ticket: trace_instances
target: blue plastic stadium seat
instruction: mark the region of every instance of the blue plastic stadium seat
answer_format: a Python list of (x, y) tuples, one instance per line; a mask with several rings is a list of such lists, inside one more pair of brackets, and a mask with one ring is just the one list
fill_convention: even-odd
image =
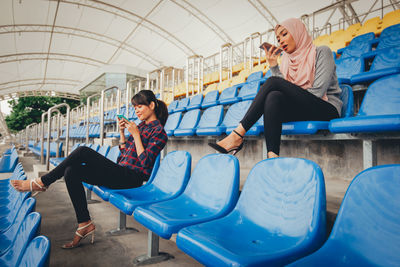
[(381, 38), (385, 38), (389, 37), (393, 35), (398, 35), (400, 32), (400, 24), (397, 24), (390, 26), (384, 29), (381, 34), (380, 37)]
[(172, 136), (174, 132), (174, 131), (178, 126), (182, 118), (182, 112), (177, 112), (169, 115), (165, 125), (164, 128), (168, 136)]
[(39, 230), (41, 219), (40, 213), (35, 212), (31, 212), (26, 218), (19, 229), (14, 242), (12, 248), (8, 249), (5, 253), (0, 255), (0, 266), (20, 266), (19, 263), (21, 260), (24, 252), (29, 243), (33, 238), (37, 236)]
[(223, 119), (224, 111), (222, 104), (217, 106), (214, 106), (209, 108), (204, 111), (201, 117), (197, 127), (196, 129), (196, 133), (198, 136), (207, 135), (222, 135), (222, 130), (221, 132), (217, 132), (215, 131), (216, 127), (220, 125)]
[(186, 98), (181, 99), (178, 103), (177, 107), (174, 110), (174, 112), (179, 112), (186, 111), (187, 108), (190, 103), (190, 98), (186, 97)]
[(213, 91), (211, 91), (206, 94), (203, 100), (202, 105), (202, 109), (206, 109), (206, 108), (218, 105), (219, 101), (218, 102), (219, 96), (219, 91), (217, 90)]
[(363, 58), (357, 57), (349, 57), (345, 58), (341, 58), (337, 60), (336, 61), (336, 71), (339, 83), (340, 84), (351, 84), (351, 77), (354, 75), (364, 72), (364, 62)]
[(193, 110), (187, 111), (184, 115), (179, 125), (174, 131), (174, 136), (193, 136), (195, 133), (197, 125), (199, 121), (200, 117), (201, 114), (200, 109), (195, 109)]
[[(113, 192), (117, 192), (121, 190), (119, 189), (111, 189), (107, 187), (103, 186), (93, 186), (92, 191), (94, 192), (101, 198), (105, 201), (109, 201), (110, 196)], [(158, 155), (156, 159), (153, 167), (152, 172), (147, 183), (145, 184), (151, 183), (154, 178), (154, 177), (157, 172), (160, 165), (160, 155)], [(113, 161), (116, 162), (116, 161), (117, 160)]]
[(148, 182), (142, 187), (123, 190), (114, 190), (109, 197), (109, 202), (115, 206), (124, 213), (131, 216), (136, 207), (144, 204), (155, 203), (175, 198), (181, 194), (185, 188), (189, 179), (191, 170), (191, 155), (185, 151), (174, 151), (169, 153), (168, 153), (162, 161), (155, 175), (153, 182)]
[(134, 212), (134, 218), (146, 227), (151, 231), (164, 238), (169, 239), (172, 234), (176, 233), (184, 227), (216, 219), (226, 215), (232, 210), (236, 203), (239, 191), (239, 163), (237, 158), (231, 155), (221, 154), (211, 154), (205, 156), (199, 160), (190, 178), (187, 186), (183, 193), (174, 199), (152, 204), (144, 205), (136, 208)]
[(174, 113), (174, 109), (176, 108), (179, 101), (177, 100), (172, 101), (169, 105), (168, 108), (168, 110), (169, 114)]
[[(320, 131), (329, 129), (329, 121), (297, 121), (295, 122), (287, 122), (282, 124), (282, 135), (310, 134), (314, 134)], [(341, 111), (341, 118), (346, 118), (350, 117), (354, 115), (353, 94), (352, 88), (348, 85), (340, 85), (342, 91), (340, 97), (343, 104)]]
[(15, 150), (16, 149), (12, 150), (11, 154), (7, 155), (4, 155), (0, 160), (0, 173), (2, 173), (13, 172), (17, 164), (19, 159), (17, 151)]
[(255, 81), (258, 81), (262, 79), (263, 79), (263, 73), (262, 71), (258, 71), (258, 72), (251, 73), (246, 80), (246, 84), (247, 83)]
[(371, 41), (375, 38), (374, 32), (370, 32), (353, 38), (349, 45), (349, 46), (342, 48), (337, 51), (340, 55), (341, 53), (341, 58), (352, 57), (358, 57), (362, 56), (362, 54), (370, 52), (372, 49)]
[(377, 48), (377, 50), (379, 50), (392, 47), (398, 47), (400, 44), (400, 29), (399, 32), (397, 34), (393, 34), (383, 38), (384, 37), (379, 38), (379, 42)]
[(203, 100), (203, 96), (202, 94), (198, 94), (198, 95), (193, 96), (190, 101), (190, 103), (187, 107), (186, 109), (187, 111), (195, 109), (200, 109), (202, 105)]
[(37, 236), (30, 242), (23, 255), (20, 263), (19, 266), (26, 266), (45, 267), (49, 266), (50, 248), (50, 241), (47, 237), (43, 236)]
[(238, 96), (238, 91), (241, 86), (234, 86), (226, 88), (222, 91), (218, 101), (219, 104), (223, 105), (227, 105), (239, 102), (240, 100), (240, 98)]
[(108, 154), (110, 150), (110, 146), (108, 145), (104, 145), (102, 146), (101, 146), (99, 150), (97, 152), (105, 157), (107, 157), (107, 153)]
[(88, 147), (89, 147), (95, 151), (97, 152), (99, 150), (100, 146), (99, 144), (89, 144)]
[(238, 96), (241, 101), (249, 100), (253, 100), (260, 88), (260, 85), (266, 80), (257, 80), (259, 81), (254, 81), (246, 83), (241, 87)]
[(209, 222), (187, 227), (179, 231), (177, 239), (177, 246), (183, 251), (207, 266), (283, 266), (297, 259), (304, 257), (319, 248), (326, 239), (326, 204), (325, 187), (323, 174), (319, 166), (313, 162), (305, 159), (287, 158), (277, 158), (264, 160), (255, 165), (249, 174), (237, 204), (233, 211), (225, 217)]
[(348, 118), (338, 119), (332, 120), (329, 125), (329, 130), (334, 133), (345, 133), (368, 132), (377, 132), (400, 131), (400, 74), (387, 76), (376, 81), (369, 86), (366, 92), (357, 116)]
[(389, 75), (400, 73), (400, 46), (396, 47), (393, 47), (381, 50), (377, 53), (372, 63), (371, 67), (369, 71), (354, 75), (351, 78), (351, 83), (353, 84), (369, 82), (383, 77)]
[(362, 172), (354, 178), (347, 191), (344, 197), (331, 233), (324, 246), (314, 253), (290, 265), (291, 266), (398, 266), (400, 261), (400, 219), (400, 181), (399, 177), (400, 169), (400, 165), (384, 165), (370, 168)]
[[(355, 50), (360, 47), (364, 47), (361, 49), (365, 49), (364, 45), (365, 46), (370, 45), (371, 41), (375, 39), (375, 35), (373, 32), (371, 32), (364, 34), (356, 37), (352, 39), (349, 45), (349, 46), (340, 49), (336, 52), (343, 55), (340, 57), (355, 56), (359, 57), (362, 53), (361, 54), (357, 51)], [(344, 52), (349, 48), (350, 46), (350, 51)], [(356, 51), (355, 53), (357, 54), (353, 55), (354, 51)]]
[[(22, 204), (19, 208), (15, 217), (11, 222), (11, 220), (7, 221), (9, 227), (3, 227), (1, 228), (5, 228), (0, 233), (0, 255), (4, 254), (8, 250), (12, 247), (17, 234), (23, 222), (29, 213), (34, 212), (36, 200), (33, 198), (27, 198)], [(5, 220), (1, 220), (3, 226), (6, 225)]]
[[(50, 160), (49, 160), (51, 164), (55, 165), (53, 166), (57, 166), (67, 157), (60, 157), (58, 158), (50, 158)], [(72, 146), (74, 147), (72, 147), (70, 152), (74, 151), (76, 148), (80, 146), (80, 145), (81, 144), (77, 143)]]
[(272, 76), (272, 74), (271, 70), (268, 70), (264, 76), (264, 79), (266, 79)]
[[(228, 134), (234, 129), (236, 128), (241, 120), (244, 116), (253, 101), (249, 100), (245, 101), (239, 102), (231, 106), (228, 110), (221, 125), (217, 127), (218, 132), (219, 131), (223, 131)], [(259, 121), (259, 122), (252, 126), (246, 133), (247, 137), (249, 135), (258, 135), (261, 133), (263, 126), (259, 124), (260, 120)]]

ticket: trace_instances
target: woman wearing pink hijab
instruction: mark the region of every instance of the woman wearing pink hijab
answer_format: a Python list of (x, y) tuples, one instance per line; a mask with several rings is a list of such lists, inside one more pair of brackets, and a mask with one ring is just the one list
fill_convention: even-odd
[(339, 117), (342, 104), (340, 97), (341, 90), (338, 83), (332, 51), (326, 46), (317, 47), (312, 43), (312, 39), (306, 30), (305, 26), (299, 19), (291, 18), (275, 26), (275, 32), (279, 46), (283, 50), (281, 62), (281, 66), (278, 66), (276, 54), (278, 47), (272, 46), (269, 50), (265, 49), (266, 57), (270, 67), (272, 75), (260, 89), (244, 117), (234, 131), (218, 143), (209, 143), (210, 146), (222, 153), (237, 152), (243, 147), (243, 136), (257, 121), (264, 114), (264, 133), (266, 140), (268, 158), (279, 157), (282, 123), (290, 121), (306, 121), (310, 120), (327, 121)]

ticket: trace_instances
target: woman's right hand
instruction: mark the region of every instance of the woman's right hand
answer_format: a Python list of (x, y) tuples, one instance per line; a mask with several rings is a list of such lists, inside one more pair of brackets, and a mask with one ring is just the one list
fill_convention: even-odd
[(275, 54), (275, 52), (277, 52), (279, 48), (275, 46), (271, 46), (269, 50), (267, 48), (263, 47), (266, 54), (266, 60), (268, 61), (269, 65), (270, 68), (275, 66), (278, 65), (277, 60), (279, 55)]

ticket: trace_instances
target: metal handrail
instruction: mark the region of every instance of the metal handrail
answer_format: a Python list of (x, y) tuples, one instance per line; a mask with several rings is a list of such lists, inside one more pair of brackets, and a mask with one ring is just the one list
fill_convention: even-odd
[[(66, 103), (62, 103), (60, 104), (59, 104), (49, 108), (47, 112), (48, 118), (48, 125), (47, 129), (48, 131), (47, 142), (46, 163), (46, 168), (47, 172), (49, 169), (50, 149), (51, 128), (51, 115), (53, 111), (57, 111), (60, 115), (61, 114), (58, 108), (61, 107), (67, 107), (67, 111), (66, 112), (67, 116), (67, 120), (65, 148), (65, 155), (68, 156), (69, 148), (69, 137), (70, 117), (70, 106)], [(56, 152), (58, 156), (58, 147)], [(43, 151), (42, 149), (42, 153), (43, 155)], [(43, 147), (43, 142), (42, 145)]]
[(113, 89), (117, 89), (118, 91), (120, 90), (117, 86), (113, 86), (102, 90), (101, 92), (100, 109), (100, 115), (99, 113), (100, 119), (100, 141), (102, 147), (104, 144), (104, 96), (105, 92)]
[[(102, 95), (99, 93), (92, 95), (87, 98), (86, 111), (86, 144), (89, 144), (89, 121), (90, 105), (90, 100), (94, 97)], [(99, 115), (100, 117), (100, 114)]]

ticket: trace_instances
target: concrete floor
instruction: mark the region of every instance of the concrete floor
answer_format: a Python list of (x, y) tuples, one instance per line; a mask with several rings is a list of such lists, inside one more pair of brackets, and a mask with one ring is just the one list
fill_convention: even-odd
[[(59, 180), (50, 187), (47, 191), (36, 196), (37, 202), (35, 210), (42, 214), (41, 233), (46, 236), (51, 240), (51, 249), (50, 266), (133, 266), (133, 261), (135, 257), (145, 254), (147, 250), (147, 229), (142, 226), (131, 217), (127, 217), (127, 226), (137, 228), (139, 232), (123, 236), (110, 236), (106, 235), (106, 231), (116, 228), (118, 224), (119, 211), (112, 205), (99, 199), (95, 194), (92, 194), (93, 199), (101, 200), (100, 202), (89, 205), (89, 210), (96, 227), (96, 235), (94, 245), (90, 244), (89, 239), (83, 241), (82, 246), (76, 249), (66, 250), (60, 248), (63, 244), (72, 240), (74, 232), (77, 227), (74, 210), (71, 203), (63, 180)], [(350, 181), (342, 180), (328, 179), (326, 182), (328, 221), (328, 232), (330, 232), (335, 218), (344, 194), (348, 186)], [(174, 241), (175, 235), (169, 240), (160, 239), (160, 251), (167, 252), (173, 255), (175, 258), (165, 262), (151, 265), (152, 266), (202, 266), (202, 265), (178, 249)], [(36, 178), (33, 172), (33, 165), (39, 163), (38, 159), (34, 157), (23, 157), (20, 153), (20, 160), (29, 179)]]

